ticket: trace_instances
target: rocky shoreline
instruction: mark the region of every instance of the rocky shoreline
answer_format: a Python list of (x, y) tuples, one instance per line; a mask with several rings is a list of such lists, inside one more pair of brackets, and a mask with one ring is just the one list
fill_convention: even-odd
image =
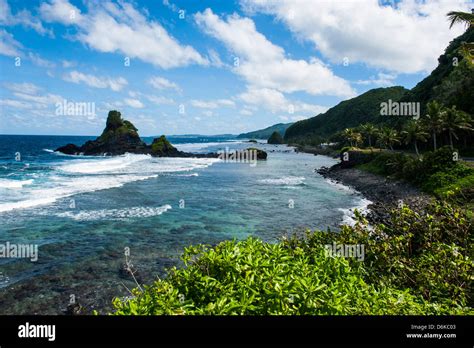
[(326, 178), (336, 182), (353, 188), (362, 194), (372, 202), (368, 207), (369, 211), (366, 217), (370, 224), (375, 224), (384, 223), (386, 226), (390, 224), (389, 212), (393, 209), (395, 209), (402, 204), (409, 207), (416, 212), (422, 213), (434, 198), (407, 183), (390, 179), (377, 175), (355, 168), (344, 168), (339, 163), (330, 168), (324, 167), (317, 170), (319, 174)]

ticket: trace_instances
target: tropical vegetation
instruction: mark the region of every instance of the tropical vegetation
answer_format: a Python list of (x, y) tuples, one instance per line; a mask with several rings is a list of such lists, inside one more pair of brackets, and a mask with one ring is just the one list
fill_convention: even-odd
[[(448, 16), (451, 26), (461, 22), (470, 26), (464, 34), (452, 41), (440, 59), (438, 67), (412, 90), (396, 87), (374, 89), (352, 99), (342, 102), (319, 116), (294, 123), (285, 132), (285, 141), (296, 144), (313, 144), (329, 143), (344, 153), (357, 151), (368, 158), (363, 164), (355, 164), (360, 168), (377, 174), (407, 181), (438, 198), (421, 213), (403, 205), (392, 211), (385, 223), (369, 226), (365, 218), (356, 211), (357, 223), (353, 226), (345, 225), (338, 231), (308, 231), (303, 235), (294, 235), (272, 243), (253, 238), (223, 242), (215, 246), (199, 245), (186, 248), (182, 257), (184, 267), (168, 269), (168, 276), (144, 287), (138, 286), (125, 298), (114, 298), (115, 315), (210, 315), (284, 315), (437, 314), (474, 314), (473, 306), (474, 254), (473, 246), (474, 218), (474, 167), (461, 159), (461, 154), (469, 155), (474, 147), (474, 68), (463, 53), (463, 42), (474, 42), (473, 14), (451, 11)], [(380, 116), (380, 103), (390, 100), (405, 102), (414, 101), (422, 104), (420, 117), (390, 118)], [(328, 253), (327, 245), (364, 245), (363, 258), (336, 256)]]
[[(323, 231), (307, 232), (305, 236), (292, 236), (277, 243), (269, 243), (253, 238), (240, 241), (225, 241), (213, 247), (206, 245), (193, 246), (186, 249), (182, 257), (185, 267), (169, 269), (166, 279), (159, 279), (149, 286), (133, 290), (129, 297), (114, 299), (115, 315), (279, 315), (300, 314), (304, 315), (419, 314), (474, 314), (472, 307), (472, 282), (474, 268), (471, 244), (474, 227), (462, 211), (448, 204), (436, 204), (425, 214), (419, 214), (405, 207), (392, 212), (390, 223), (369, 227), (366, 220), (359, 214), (356, 226), (343, 226), (341, 232)], [(343, 257), (328, 253), (327, 245), (365, 245), (363, 258)]]

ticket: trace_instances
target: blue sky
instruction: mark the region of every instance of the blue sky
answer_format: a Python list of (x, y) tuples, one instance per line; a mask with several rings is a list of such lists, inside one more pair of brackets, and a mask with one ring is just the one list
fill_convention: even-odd
[[(474, 1), (459, 0), (422, 2), (413, 0), (395, 1), (242, 0), (238, 1), (197, 0), (109, 1), (54, 0), (41, 1), (0, 0), (0, 134), (38, 134), (97, 135), (103, 130), (108, 110), (116, 109), (136, 125), (142, 135), (199, 133), (206, 134), (239, 133), (258, 129), (280, 122), (290, 122), (314, 116), (344, 100), (373, 88), (400, 85), (411, 88), (436, 66), (437, 58), (452, 39), (462, 33), (465, 28), (457, 26), (450, 30), (445, 15), (450, 10), (470, 10)], [(67, 102), (94, 105), (94, 113), (61, 111), (58, 106)]]

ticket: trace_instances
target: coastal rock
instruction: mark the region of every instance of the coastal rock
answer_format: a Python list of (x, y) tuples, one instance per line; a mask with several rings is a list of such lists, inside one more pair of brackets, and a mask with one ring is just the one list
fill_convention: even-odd
[(268, 144), (283, 144), (284, 142), (284, 140), (280, 133), (276, 131), (274, 131), (268, 139)]
[(319, 168), (315, 170), (315, 171), (323, 176), (327, 175), (329, 172), (330, 168), (323, 166)]
[(427, 206), (432, 202), (432, 198), (418, 189), (405, 182), (391, 180), (381, 176), (366, 172), (356, 168), (347, 168), (341, 162), (329, 168), (323, 166), (315, 171), (324, 177), (352, 188), (361, 193), (372, 202), (368, 207), (369, 211), (366, 217), (370, 224), (377, 224), (382, 223), (388, 226), (391, 224), (390, 215), (390, 211), (397, 208), (401, 205), (407, 206), (418, 213), (423, 214)]
[(158, 138), (155, 138), (152, 143), (151, 148), (151, 153), (153, 156), (164, 157), (178, 157), (180, 153), (166, 138), (164, 135), (163, 135)]
[(120, 155), (126, 153), (149, 153), (149, 147), (140, 139), (137, 128), (130, 122), (122, 119), (120, 112), (114, 110), (109, 112), (107, 120), (106, 126), (100, 137), (93, 141), (87, 141), (84, 145), (80, 147), (80, 151), (85, 155)]
[(266, 160), (267, 158), (267, 153), (265, 151), (255, 148), (247, 148), (246, 151), (256, 151), (256, 154), (257, 160)]
[(341, 167), (345, 168), (349, 168), (362, 164), (369, 162), (374, 158), (374, 154), (370, 152), (354, 151), (348, 150), (350, 151), (341, 151), (340, 155), (341, 163)]
[(178, 150), (168, 141), (164, 135), (154, 139), (151, 145), (148, 145), (139, 137), (137, 128), (130, 122), (122, 118), (120, 111), (112, 110), (108, 114), (106, 126), (102, 133), (97, 139), (87, 142), (81, 146), (70, 144), (57, 148), (55, 151), (70, 155), (77, 155), (81, 154), (85, 155), (102, 156), (106, 156), (121, 155), (126, 153), (143, 154), (149, 154), (156, 157), (187, 157), (214, 158), (218, 156), (216, 153), (204, 154), (195, 154), (183, 152)]
[(80, 153), (80, 148), (77, 146), (73, 144), (67, 144), (67, 145), (57, 148), (56, 151), (66, 154), (71, 155), (76, 155)]
[(66, 315), (78, 315), (82, 314), (83, 310), (82, 306), (81, 305), (77, 303), (72, 303), (74, 304), (69, 304), (65, 312)]

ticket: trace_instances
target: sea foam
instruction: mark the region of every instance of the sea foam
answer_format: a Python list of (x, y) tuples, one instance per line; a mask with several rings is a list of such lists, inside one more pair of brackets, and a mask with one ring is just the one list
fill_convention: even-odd
[(295, 186), (304, 184), (305, 177), (287, 176), (280, 178), (276, 178), (262, 179), (258, 181), (265, 184), (275, 185), (294, 186)]
[(33, 179), (25, 180), (16, 180), (4, 179), (0, 179), (0, 188), (14, 189), (15, 188), (21, 188), (26, 185), (29, 185), (33, 183)]
[(86, 210), (82, 210), (78, 212), (72, 212), (72, 211), (61, 213), (56, 214), (57, 216), (62, 217), (67, 217), (77, 221), (85, 221), (102, 220), (106, 219), (115, 220), (137, 218), (143, 218), (155, 216), (160, 215), (167, 211), (167, 210), (172, 209), (171, 205), (166, 205), (158, 207), (134, 207), (119, 209)]
[[(209, 158), (155, 158), (147, 155), (126, 154), (126, 155), (113, 157), (77, 158), (55, 164), (53, 172), (48, 176), (47, 181), (25, 187), (18, 194), (0, 198), (0, 212), (34, 207), (40, 205), (51, 204), (58, 200), (78, 194), (120, 187), (128, 183), (155, 178), (161, 173), (178, 172), (187, 172), (197, 169), (205, 168), (220, 160)], [(8, 182), (4, 181), (4, 185), (20, 185), (18, 180), (8, 180)], [(23, 185), (30, 184), (29, 180), (23, 182)]]

